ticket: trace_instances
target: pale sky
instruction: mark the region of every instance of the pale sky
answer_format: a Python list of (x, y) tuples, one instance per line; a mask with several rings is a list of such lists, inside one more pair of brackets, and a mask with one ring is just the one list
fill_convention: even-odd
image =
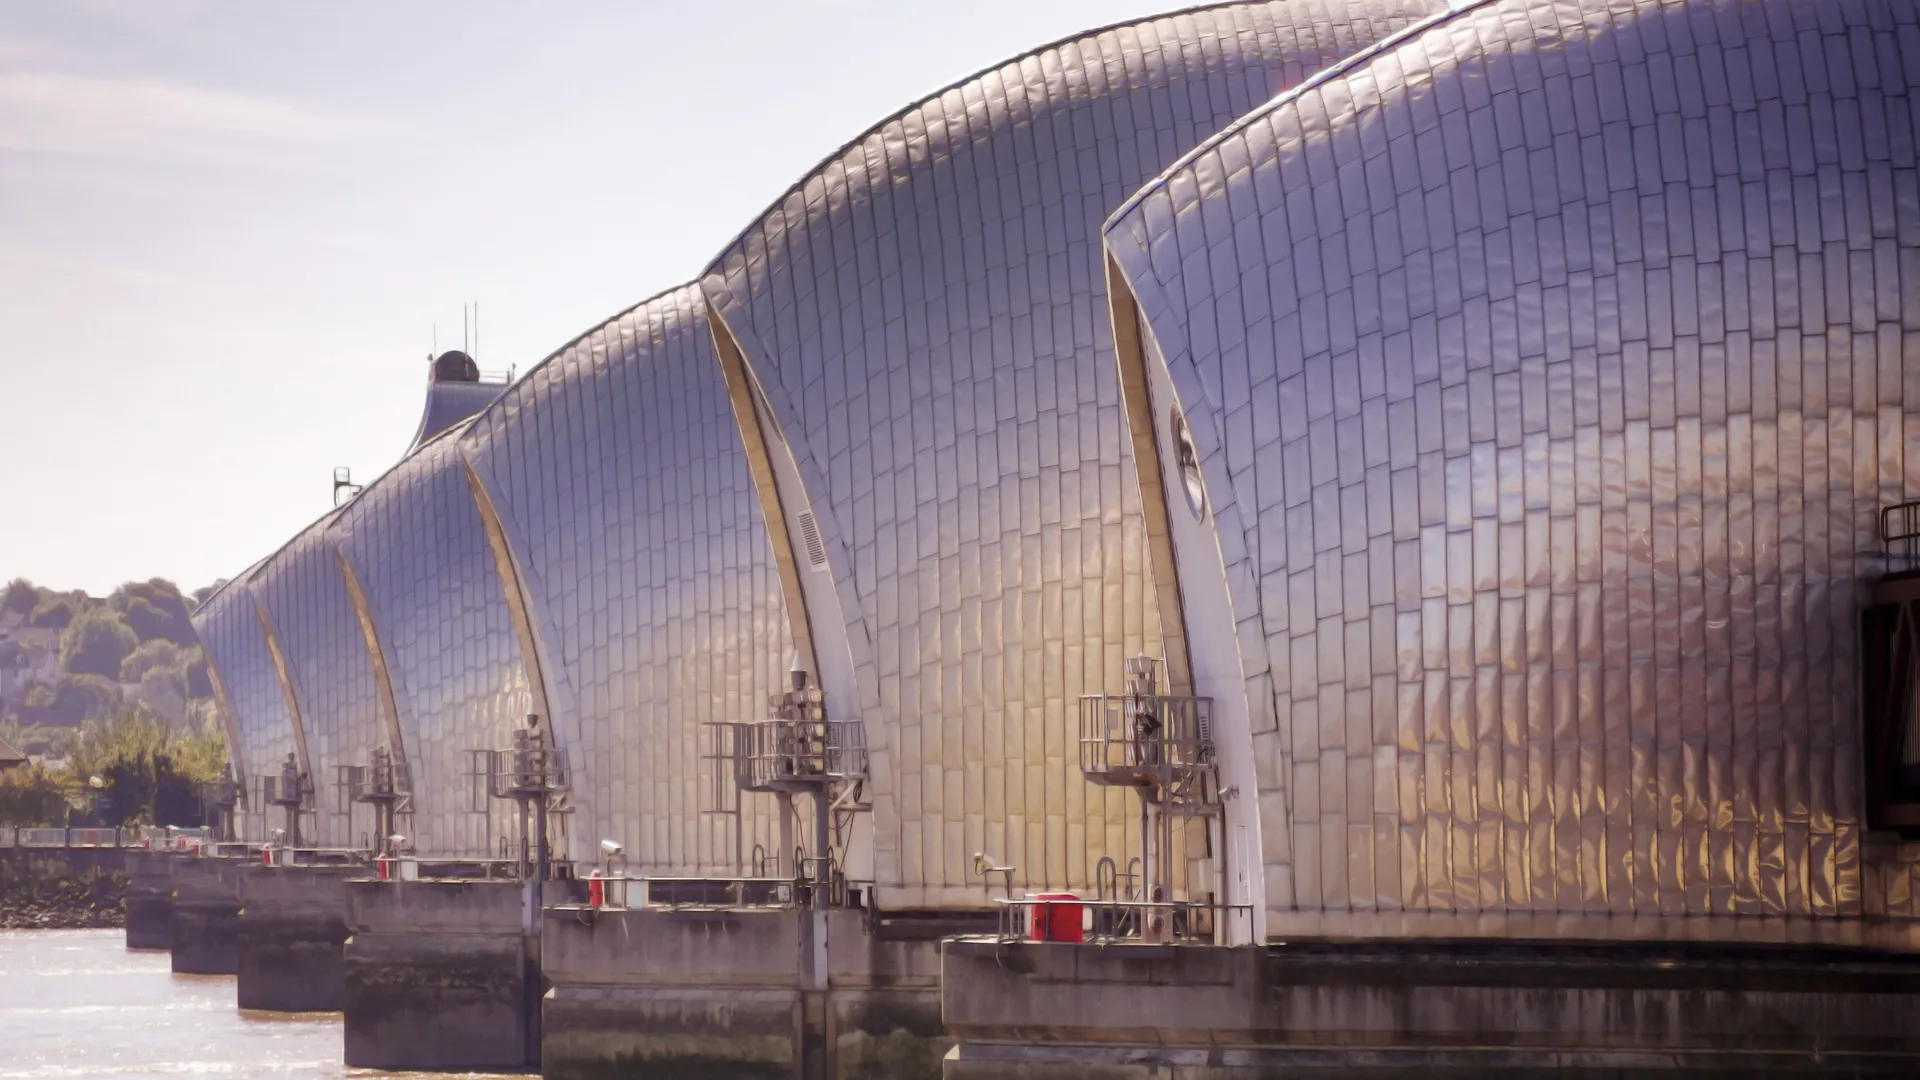
[(656, 292), (691, 279), (738, 232), (825, 155), (898, 108), (978, 69), (1078, 30), (1179, 6), (1179, 0), (975, 0), (962, 4), (747, 0), (737, 3), (258, 2), (254, 0), (0, 0), (0, 576), (104, 594), (122, 581), (165, 575), (189, 589), (239, 572), (327, 510), (334, 465), (369, 481), (399, 458), (418, 421), (434, 324), (441, 349), (460, 344), (463, 303), (481, 304), (480, 367), (522, 371), (586, 328)]

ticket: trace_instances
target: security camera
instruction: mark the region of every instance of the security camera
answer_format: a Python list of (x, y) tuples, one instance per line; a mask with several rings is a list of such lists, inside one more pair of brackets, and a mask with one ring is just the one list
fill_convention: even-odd
[(611, 839), (603, 839), (600, 843), (600, 847), (604, 855), (611, 857), (621, 855), (625, 852), (622, 845), (616, 841)]

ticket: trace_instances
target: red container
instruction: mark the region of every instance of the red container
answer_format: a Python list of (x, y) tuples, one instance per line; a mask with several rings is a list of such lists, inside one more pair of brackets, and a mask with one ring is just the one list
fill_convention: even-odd
[(606, 907), (604, 878), (600, 870), (596, 869), (591, 872), (588, 882), (589, 897), (588, 898), (589, 906), (595, 908)]
[(1079, 943), (1084, 942), (1082, 905), (1075, 893), (1042, 893), (1032, 897), (1031, 919), (1029, 932), (1030, 940)]
[(376, 865), (376, 879), (380, 881), (385, 881), (390, 880), (390, 860), (385, 857), (377, 857), (375, 861)]

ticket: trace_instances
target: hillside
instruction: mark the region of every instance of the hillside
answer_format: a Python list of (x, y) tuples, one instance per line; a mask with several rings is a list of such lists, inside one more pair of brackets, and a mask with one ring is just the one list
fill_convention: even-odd
[(0, 591), (0, 729), (39, 729), (35, 734), (63, 742), (61, 729), (75, 729), (89, 721), (114, 719), (138, 708), (174, 728), (197, 728), (210, 705), (212, 688), (204, 653), (187, 613), (213, 586), (187, 594), (170, 581), (155, 579), (124, 584), (107, 597), (95, 599), (82, 592), (61, 592), (17, 578)]

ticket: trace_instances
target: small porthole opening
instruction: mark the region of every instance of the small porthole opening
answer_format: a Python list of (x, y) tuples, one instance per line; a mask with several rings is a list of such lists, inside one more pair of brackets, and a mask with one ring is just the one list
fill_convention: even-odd
[(1170, 425), (1174, 439), (1175, 462), (1187, 503), (1196, 520), (1203, 520), (1206, 510), (1205, 491), (1201, 475), (1198, 453), (1186, 421), (1176, 406), (1170, 412)]

